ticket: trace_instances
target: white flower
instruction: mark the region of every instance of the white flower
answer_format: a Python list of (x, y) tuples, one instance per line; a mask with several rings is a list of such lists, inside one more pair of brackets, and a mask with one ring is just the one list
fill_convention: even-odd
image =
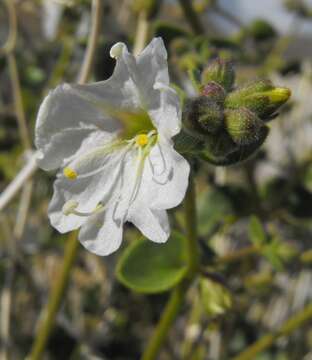
[(166, 209), (172, 208), (178, 205), (184, 197), (188, 183), (189, 165), (185, 159), (174, 150), (172, 138), (181, 130), (181, 111), (177, 94), (169, 85), (167, 55), (163, 42), (160, 38), (155, 38), (137, 58), (130, 53), (122, 42), (113, 46), (110, 53), (116, 60), (116, 66), (112, 77), (105, 81), (87, 85), (73, 85), (65, 84), (58, 87), (45, 98), (39, 110), (36, 126), (36, 145), (40, 153), (39, 166), (46, 170), (61, 168), (54, 185), (54, 194), (49, 207), (49, 216), (51, 223), (59, 232), (64, 233), (81, 227), (79, 239), (86, 248), (99, 255), (107, 255), (118, 249), (122, 240), (123, 224), (128, 221), (132, 223), (149, 239), (156, 242), (165, 242), (169, 236), (170, 230)]

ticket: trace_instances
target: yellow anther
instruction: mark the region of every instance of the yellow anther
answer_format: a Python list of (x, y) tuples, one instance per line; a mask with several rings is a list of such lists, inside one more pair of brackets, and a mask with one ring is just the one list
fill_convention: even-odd
[(77, 173), (72, 169), (68, 167), (65, 167), (63, 171), (64, 176), (70, 180), (75, 180), (77, 177)]
[(148, 142), (149, 138), (148, 138), (147, 134), (141, 134), (135, 137), (137, 138), (135, 140), (137, 145), (141, 147), (145, 146)]

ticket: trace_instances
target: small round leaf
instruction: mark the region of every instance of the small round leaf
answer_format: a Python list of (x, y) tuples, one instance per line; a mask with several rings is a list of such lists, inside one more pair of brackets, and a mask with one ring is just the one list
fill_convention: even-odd
[(178, 233), (174, 232), (165, 244), (157, 244), (145, 239), (137, 241), (129, 246), (121, 256), (117, 265), (116, 274), (119, 281), (127, 287), (135, 291), (145, 293), (157, 293), (165, 291), (176, 285), (185, 275), (187, 271), (187, 260), (185, 242), (185, 238)]

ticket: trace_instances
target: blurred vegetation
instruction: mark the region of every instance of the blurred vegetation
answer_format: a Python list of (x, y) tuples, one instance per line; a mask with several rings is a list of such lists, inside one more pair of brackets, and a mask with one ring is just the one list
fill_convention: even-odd
[[(191, 287), (181, 315), (174, 325), (158, 359), (178, 359), (201, 360), (231, 359), (264, 335), (278, 329), (290, 317), (312, 301), (312, 259), (311, 246), (312, 224), (312, 107), (310, 99), (312, 91), (312, 61), (299, 54), (287, 55), (299, 35), (297, 25), (283, 35), (267, 19), (258, 19), (245, 25), (244, 19), (236, 18), (216, 1), (193, 1), (199, 25), (182, 11), (179, 2), (164, 0), (151, 9), (149, 2), (121, 0), (105, 2), (100, 37), (92, 78), (97, 81), (109, 78), (115, 63), (109, 56), (109, 49), (114, 42), (125, 41), (131, 49), (135, 37), (137, 13), (143, 6), (148, 6), (151, 35), (162, 36), (168, 48), (171, 82), (190, 96), (193, 90), (189, 72), (202, 69), (216, 56), (232, 60), (236, 66), (238, 84), (264, 75), (279, 85), (289, 87), (293, 94), (291, 101), (281, 109), (278, 119), (268, 123), (270, 134), (261, 149), (248, 161), (226, 168), (218, 167), (199, 161), (195, 162), (198, 218), (202, 263), (202, 278)], [(123, 249), (106, 258), (96, 257), (80, 247), (71, 274), (68, 287), (43, 359), (87, 359), (134, 360), (139, 358), (168, 297), (168, 293), (142, 295), (123, 286), (129, 281), (125, 276), (137, 278), (136, 269), (127, 269), (127, 255)], [(50, 290), (61, 267), (64, 249), (68, 237), (57, 233), (48, 223), (47, 210), (55, 175), (37, 171), (32, 181), (31, 200), (27, 200), (27, 187), (0, 213), (1, 341), (1, 357), (13, 359), (24, 359), (32, 346), (41, 309), (47, 302)], [(60, 83), (76, 81), (84, 53), (90, 24), (90, 1), (16, 0), (18, 31), (16, 47), (14, 51), (29, 134), (32, 142), (37, 109), (48, 90)], [(4, 189), (23, 166), (29, 149), (23, 146), (16, 114), (8, 56), (0, 55), (0, 189)], [(312, 328), (308, 323), (288, 335), (280, 338), (264, 351), (255, 356), (254, 360), (308, 360), (312, 358)], [(153, 272), (153, 263), (160, 261), (152, 253), (133, 244), (141, 235), (129, 224), (123, 248), (135, 247), (139, 257), (141, 251), (149, 257), (142, 260), (142, 271)], [(303, 19), (311, 21), (311, 8), (303, 1), (285, 1), (284, 5), (298, 23)], [(180, 270), (170, 268), (170, 277), (158, 277), (157, 290), (166, 290), (179, 280)], [(0, 40), (3, 45), (8, 36), (9, 26), (7, 10), (0, 2)], [(208, 13), (217, 14), (235, 27), (228, 35), (222, 31), (222, 24), (209, 24)], [(171, 211), (171, 224), (178, 230), (184, 229), (184, 221), (181, 207)], [(153, 284), (142, 283), (136, 290), (153, 293)], [(24, 221), (20, 214), (25, 200), (30, 203)], [(182, 261), (184, 255), (172, 249), (175, 261)], [(160, 262), (167, 269), (167, 260), (164, 256)], [(116, 262), (119, 258), (118, 271), (115, 276)]]

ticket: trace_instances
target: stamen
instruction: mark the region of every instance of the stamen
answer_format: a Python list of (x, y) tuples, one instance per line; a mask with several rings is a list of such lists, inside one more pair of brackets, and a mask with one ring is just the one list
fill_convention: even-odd
[(63, 206), (62, 210), (63, 214), (67, 216), (71, 214), (73, 214), (77, 216), (86, 217), (90, 216), (98, 212), (104, 208), (104, 205), (101, 203), (97, 204), (96, 208), (93, 211), (89, 212), (85, 212), (77, 211), (76, 209), (78, 206), (79, 205), (77, 201), (73, 200), (68, 200)]
[(77, 174), (73, 169), (69, 167), (65, 167), (63, 171), (64, 176), (70, 180), (76, 180), (77, 176)]
[[(74, 180), (84, 178), (95, 175), (103, 170), (107, 165), (108, 158), (105, 159), (105, 156), (108, 155), (114, 151), (119, 149), (127, 143), (123, 141), (117, 141), (110, 144), (99, 147), (85, 154), (71, 162), (70, 165), (73, 167), (64, 167), (63, 173), (66, 178), (70, 180)], [(104, 157), (104, 159), (101, 166), (91, 171), (87, 172), (83, 168), (97, 159), (99, 160)], [(134, 142), (125, 145), (125, 150), (128, 150), (132, 146)]]
[(78, 206), (78, 202), (74, 200), (70, 200), (66, 202), (63, 206), (62, 211), (64, 215), (68, 215), (72, 213), (73, 213)]
[(145, 146), (148, 142), (149, 140), (149, 136), (146, 134), (139, 134), (141, 135), (137, 135), (135, 139), (136, 145), (140, 146), (141, 147)]

